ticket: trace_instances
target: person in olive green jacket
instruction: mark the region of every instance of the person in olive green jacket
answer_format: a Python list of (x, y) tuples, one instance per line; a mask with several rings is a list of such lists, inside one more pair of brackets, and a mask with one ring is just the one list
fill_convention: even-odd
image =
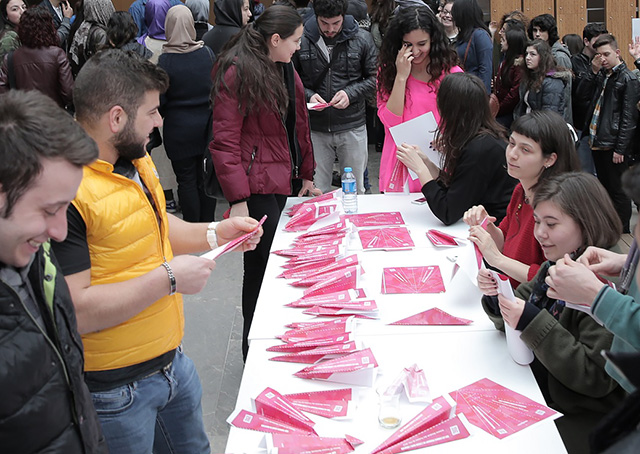
[(592, 427), (625, 397), (625, 391), (604, 370), (605, 360), (599, 352), (610, 348), (614, 336), (588, 314), (565, 306), (564, 302), (547, 296), (548, 286), (545, 281), (550, 266), (568, 253), (577, 256), (589, 246), (608, 248), (615, 246), (620, 236), (621, 228), (619, 219), (605, 190), (593, 175), (582, 173), (565, 173), (547, 180), (536, 192), (533, 202), (535, 223), (534, 234), (540, 244), (547, 259), (533, 280), (522, 284), (515, 291), (516, 301), (510, 301), (497, 293), (497, 283), (483, 274), (478, 277), (479, 288), (484, 292), (483, 307), (498, 329), (504, 329), (504, 323), (522, 332), (521, 339), (533, 351), (535, 358), (531, 366), (543, 394), (548, 404), (565, 415), (555, 422), (568, 451), (579, 453), (588, 452), (588, 434)]

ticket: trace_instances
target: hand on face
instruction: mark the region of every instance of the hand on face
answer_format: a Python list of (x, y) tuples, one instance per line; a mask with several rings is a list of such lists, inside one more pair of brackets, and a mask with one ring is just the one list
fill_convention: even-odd
[(412, 54), (411, 47), (405, 43), (404, 43), (400, 49), (397, 56), (396, 61), (397, 76), (402, 78), (407, 79), (411, 73), (411, 63), (414, 58)]

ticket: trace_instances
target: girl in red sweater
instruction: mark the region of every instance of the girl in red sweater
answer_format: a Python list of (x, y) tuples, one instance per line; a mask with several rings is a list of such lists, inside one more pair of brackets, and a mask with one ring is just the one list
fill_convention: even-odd
[[(541, 264), (545, 259), (541, 247), (534, 237), (533, 232), (534, 223), (533, 212), (530, 202), (537, 186), (551, 176), (570, 171), (579, 170), (579, 164), (572, 135), (563, 118), (557, 113), (550, 111), (534, 111), (517, 119), (512, 126), (512, 131), (506, 151), (507, 168), (509, 175), (519, 180), (507, 209), (507, 214), (499, 225), (495, 225), (496, 218), (490, 215), (482, 205), (472, 207), (464, 215), (463, 219), (470, 227), (469, 239), (478, 246), (488, 264), (508, 276), (515, 289), (521, 282), (527, 282), (535, 276)], [(489, 222), (485, 231), (480, 225), (486, 216)], [(488, 274), (487, 269), (478, 272)]]

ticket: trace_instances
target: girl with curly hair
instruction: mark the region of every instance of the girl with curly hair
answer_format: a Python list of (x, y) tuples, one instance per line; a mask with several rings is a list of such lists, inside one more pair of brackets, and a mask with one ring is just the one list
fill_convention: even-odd
[[(381, 157), (379, 186), (381, 191), (387, 191), (393, 170), (397, 163), (396, 152), (397, 146), (389, 132), (389, 128), (432, 111), (437, 122), (440, 117), (436, 103), (437, 91), (445, 74), (463, 71), (457, 65), (457, 54), (451, 47), (442, 25), (431, 10), (427, 6), (401, 8), (389, 23), (379, 55), (379, 70), (377, 80), (377, 93), (378, 115), (385, 128), (385, 139)], [(421, 187), (420, 181), (409, 181), (410, 192), (419, 192)]]
[[(50, 13), (45, 8), (29, 8), (21, 15), (18, 36), (22, 46), (6, 55), (0, 70), (0, 93), (4, 93), (10, 89), (37, 90), (49, 96), (62, 107), (72, 105), (72, 97), (73, 79), (69, 62), (65, 53), (59, 46), (58, 36)], [(8, 58), (12, 56), (13, 75), (15, 79), (15, 87), (11, 82), (8, 69)]]

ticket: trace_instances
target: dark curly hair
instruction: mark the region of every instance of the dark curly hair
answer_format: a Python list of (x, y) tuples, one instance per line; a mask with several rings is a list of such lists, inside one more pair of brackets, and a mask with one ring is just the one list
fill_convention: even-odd
[(226, 44), (212, 72), (213, 85), (210, 97), (212, 104), (221, 90), (231, 90), (225, 81), (226, 72), (233, 66), (236, 68), (235, 89), (238, 102), (238, 108), (244, 113), (266, 107), (275, 109), (281, 113), (285, 113), (288, 106), (288, 94), (284, 85), (282, 72), (280, 67), (269, 58), (269, 50), (267, 42), (273, 34), (277, 34), (283, 39), (290, 38), (302, 24), (302, 20), (297, 11), (289, 7), (277, 5), (267, 8), (254, 23), (244, 27)]
[(111, 15), (107, 25), (107, 36), (110, 46), (114, 48), (119, 48), (132, 41), (136, 38), (138, 32), (138, 28), (130, 13), (126, 11), (117, 11)]
[(533, 18), (529, 24), (528, 29), (528, 35), (530, 39), (533, 39), (533, 28), (538, 27), (542, 31), (548, 32), (548, 40), (549, 46), (553, 46), (559, 39), (557, 24), (555, 19), (552, 15), (548, 14), (543, 14)]
[(532, 47), (536, 50), (540, 58), (538, 66), (535, 70), (529, 70), (523, 60), (523, 66), (524, 64), (522, 81), (528, 89), (536, 91), (540, 89), (545, 78), (549, 73), (558, 70), (557, 69), (552, 53), (550, 45), (545, 41), (540, 39), (536, 39), (527, 43), (527, 48)]
[(20, 24), (18, 28), (18, 36), (23, 46), (31, 48), (40, 48), (60, 45), (58, 37), (51, 14), (42, 7), (33, 7), (27, 9), (21, 17)]
[(400, 9), (391, 20), (385, 33), (378, 60), (379, 68), (377, 80), (378, 93), (383, 98), (387, 98), (391, 92), (397, 72), (396, 59), (403, 42), (403, 36), (415, 30), (422, 30), (430, 35), (430, 42), (429, 63), (427, 67), (427, 72), (431, 77), (431, 82), (434, 82), (440, 78), (443, 72), (449, 72), (451, 68), (457, 64), (458, 59), (457, 54), (452, 48), (441, 24), (429, 7), (418, 6)]
[(488, 98), (483, 82), (476, 76), (469, 73), (454, 73), (446, 76), (440, 85), (437, 96), (437, 106), (440, 113), (439, 129), (435, 141), (443, 155), (443, 163), (439, 178), (444, 185), (448, 186), (454, 176), (456, 167), (462, 151), (471, 140), (482, 134), (487, 134), (500, 139), (506, 140), (506, 131), (495, 119), (490, 111)]

